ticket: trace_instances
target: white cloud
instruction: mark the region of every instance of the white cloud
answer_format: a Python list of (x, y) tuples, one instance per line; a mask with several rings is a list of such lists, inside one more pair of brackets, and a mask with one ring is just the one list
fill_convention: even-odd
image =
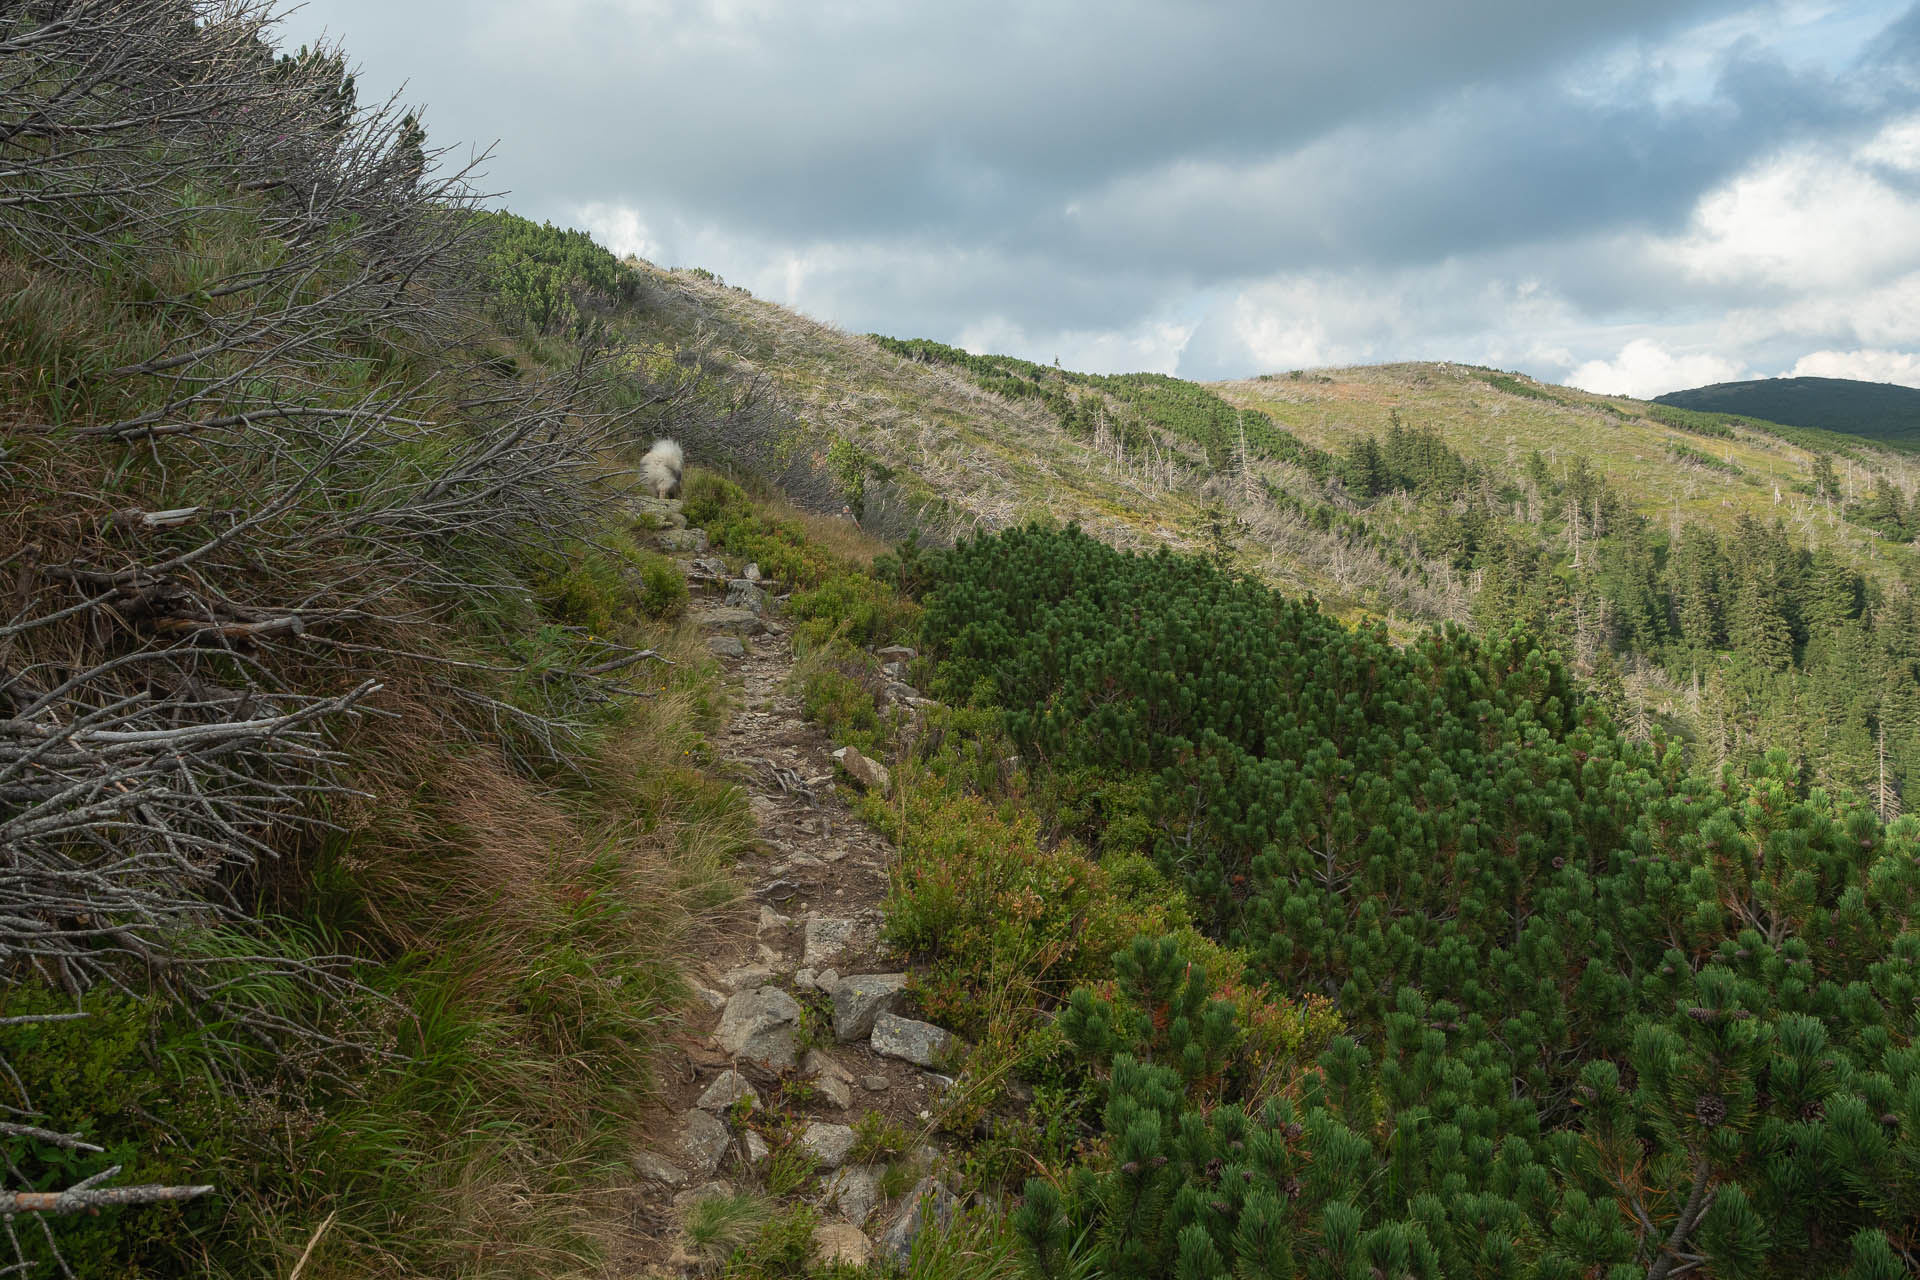
[[(1655, 250), (1688, 277), (1708, 284), (1776, 287), (1797, 292), (1866, 286), (1920, 265), (1920, 211), (1911, 193), (1895, 189), (1850, 156), (1808, 148), (1767, 162), (1705, 196), (1696, 208), (1690, 233)], [(1883, 136), (1868, 147), (1889, 155), (1895, 145)]]
[(1738, 362), (1720, 356), (1703, 353), (1674, 354), (1653, 339), (1638, 338), (1628, 342), (1613, 360), (1591, 360), (1577, 367), (1567, 380), (1570, 385), (1600, 394), (1625, 395), (1645, 399), (1667, 392), (1711, 383), (1742, 380), (1753, 375)]
[(663, 251), (661, 244), (650, 235), (637, 210), (627, 207), (597, 202), (579, 207), (576, 215), (582, 229), (587, 231), (602, 245), (619, 257), (634, 256), (650, 262), (659, 262)]
[(1883, 350), (1858, 350), (1847, 352), (1827, 350), (1812, 353), (1799, 359), (1787, 376), (1805, 376), (1860, 379), (1870, 381), (1894, 383), (1920, 388), (1920, 354)]
[(1124, 332), (1075, 330), (1032, 333), (1002, 317), (967, 326), (959, 335), (956, 345), (978, 354), (1016, 354), (1043, 364), (1057, 358), (1065, 368), (1091, 372), (1143, 372), (1174, 373), (1193, 332), (1193, 326), (1163, 320), (1144, 323)]
[(1868, 163), (1879, 165), (1909, 173), (1920, 172), (1920, 114), (1890, 123), (1859, 152), (1860, 159)]
[(1379, 360), (1453, 359), (1645, 394), (1758, 370), (1812, 369), (1914, 379), (1905, 352), (1920, 352), (1920, 86), (1867, 57), (1914, 0), (1627, 0), (1558, 6), (1479, 0), (1450, 7), (1381, 0), (1302, 11), (1238, 0), (1197, 7), (989, 1), (980, 11), (847, 0), (811, 7), (747, 0), (312, 0), (287, 25), (301, 39), (330, 22), (347, 37), (369, 93), (414, 74), (435, 141), (503, 138), (492, 166), (517, 212), (580, 224), (618, 253), (711, 269), (761, 295), (848, 328), (923, 336), (1101, 371), (1155, 368), (1205, 378)]

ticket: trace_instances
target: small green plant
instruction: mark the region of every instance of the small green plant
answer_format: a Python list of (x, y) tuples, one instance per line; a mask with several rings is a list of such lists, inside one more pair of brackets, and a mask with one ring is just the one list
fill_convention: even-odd
[(1007, 1215), (988, 1206), (962, 1209), (943, 1225), (920, 1233), (915, 1239), (904, 1270), (905, 1280), (1017, 1280), (1030, 1274), (1020, 1236)]
[(686, 580), (676, 565), (668, 557), (647, 553), (639, 564), (641, 584), (638, 609), (647, 617), (657, 620), (677, 618), (685, 613), (690, 597)]
[(795, 1078), (781, 1082), (779, 1089), (780, 1105), (785, 1108), (805, 1108), (813, 1104), (819, 1096), (819, 1089), (813, 1081), (805, 1078)]
[(766, 1171), (767, 1185), (771, 1194), (781, 1197), (797, 1194), (814, 1174), (817, 1161), (810, 1150), (797, 1140), (798, 1136), (774, 1148), (769, 1154)]
[(811, 999), (803, 999), (800, 1003), (801, 1011), (796, 1030), (796, 1044), (799, 1051), (803, 1053), (812, 1048), (829, 1048), (836, 1042), (832, 1030), (830, 1013), (823, 1011), (818, 996)]
[(855, 1164), (873, 1164), (896, 1159), (905, 1155), (917, 1145), (918, 1136), (914, 1130), (894, 1122), (878, 1111), (869, 1111), (860, 1116), (852, 1126), (857, 1136), (848, 1161)]
[(727, 1280), (808, 1280), (811, 1274), (814, 1254), (813, 1231), (818, 1219), (816, 1211), (809, 1205), (795, 1205), (765, 1221), (752, 1241), (735, 1251), (724, 1274)]
[(789, 603), (789, 615), (801, 622), (795, 634), (804, 646), (819, 647), (836, 635), (855, 645), (884, 645), (911, 638), (920, 612), (914, 604), (900, 595), (895, 588), (866, 572), (840, 572), (829, 577), (816, 587), (795, 593)]
[(878, 1187), (882, 1197), (890, 1200), (901, 1196), (915, 1185), (922, 1175), (922, 1171), (914, 1160), (903, 1157), (887, 1161), (879, 1178)]
[(724, 1263), (735, 1251), (757, 1239), (774, 1217), (773, 1207), (765, 1197), (749, 1192), (742, 1192), (731, 1195), (698, 1199), (687, 1211), (684, 1220), (685, 1236), (691, 1251), (710, 1266)]
[(795, 675), (799, 681), (803, 711), (807, 718), (820, 725), (837, 744), (852, 744), (868, 754), (878, 753), (883, 726), (874, 693), (849, 668), (857, 670), (864, 655), (854, 656), (843, 651), (837, 664), (829, 651), (820, 651), (796, 667)]

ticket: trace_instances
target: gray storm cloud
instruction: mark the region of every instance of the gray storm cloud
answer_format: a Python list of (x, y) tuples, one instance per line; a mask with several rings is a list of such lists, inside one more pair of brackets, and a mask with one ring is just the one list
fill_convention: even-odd
[[(372, 91), (407, 82), (437, 140), (500, 141), (489, 174), (518, 212), (577, 224), (672, 263), (695, 263), (847, 327), (1010, 344), (1030, 356), (1137, 361), (1201, 377), (1251, 373), (1272, 359), (1503, 358), (1542, 376), (1605, 375), (1632, 343), (1722, 364), (1767, 372), (1785, 358), (1869, 343), (1845, 324), (1794, 320), (1845, 305), (1829, 284), (1809, 293), (1758, 262), (1744, 273), (1723, 262), (1766, 215), (1815, 229), (1788, 257), (1818, 252), (1819, 211), (1771, 206), (1709, 218), (1715, 199), (1784, 165), (1822, 166), (1893, 196), (1887, 218), (1920, 222), (1920, 159), (1901, 151), (1901, 124), (1920, 110), (1920, 7), (1721, 0), (1308, 4), (781, 4), (742, 0), (551, 0), (547, 3), (313, 0), (287, 24), (290, 42), (327, 30), (344, 41)], [(1876, 265), (1881, 290), (1920, 268), (1899, 256)], [(1875, 348), (1920, 346), (1916, 330), (1876, 332)]]

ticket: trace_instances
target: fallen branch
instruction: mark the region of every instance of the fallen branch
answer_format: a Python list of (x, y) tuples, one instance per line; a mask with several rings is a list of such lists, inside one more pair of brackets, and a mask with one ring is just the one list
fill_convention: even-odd
[(0, 1217), (10, 1217), (20, 1213), (65, 1214), (97, 1211), (103, 1208), (187, 1201), (213, 1191), (212, 1185), (184, 1186), (143, 1185), (124, 1187), (101, 1187), (94, 1185), (120, 1173), (121, 1166), (114, 1166), (66, 1190), (54, 1192), (22, 1191), (0, 1192)]

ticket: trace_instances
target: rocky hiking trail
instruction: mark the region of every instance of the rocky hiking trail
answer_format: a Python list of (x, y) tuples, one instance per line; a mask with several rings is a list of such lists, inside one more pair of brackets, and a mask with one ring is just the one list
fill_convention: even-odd
[[(736, 868), (745, 903), (695, 944), (687, 966), (697, 1000), (661, 1056), (660, 1103), (647, 1147), (632, 1159), (640, 1184), (633, 1207), (633, 1275), (690, 1275), (701, 1263), (684, 1234), (685, 1215), (698, 1201), (759, 1187), (775, 1154), (748, 1115), (793, 1117), (783, 1128), (810, 1154), (814, 1171), (796, 1193), (820, 1208), (815, 1240), (821, 1260), (859, 1264), (886, 1255), (903, 1261), (926, 1220), (950, 1216), (957, 1201), (941, 1180), (941, 1152), (926, 1137), (934, 1099), (953, 1081), (940, 1068), (952, 1040), (944, 1030), (899, 1013), (907, 973), (879, 942), (893, 847), (853, 813), (841, 785), (886, 792), (888, 771), (851, 748), (839, 749), (805, 719), (790, 681), (795, 655), (771, 585), (749, 564), (736, 576), (699, 529), (688, 529), (677, 500), (643, 500), (642, 510), (669, 526), (655, 540), (683, 566), (692, 594), (689, 615), (726, 671), (736, 711), (713, 745), (717, 770), (746, 789), (758, 829), (758, 852)], [(917, 1148), (892, 1164), (860, 1163), (855, 1125), (874, 1114), (920, 1135)], [(896, 683), (890, 696), (924, 704), (915, 691)], [(882, 659), (912, 658), (911, 651), (881, 651)]]

